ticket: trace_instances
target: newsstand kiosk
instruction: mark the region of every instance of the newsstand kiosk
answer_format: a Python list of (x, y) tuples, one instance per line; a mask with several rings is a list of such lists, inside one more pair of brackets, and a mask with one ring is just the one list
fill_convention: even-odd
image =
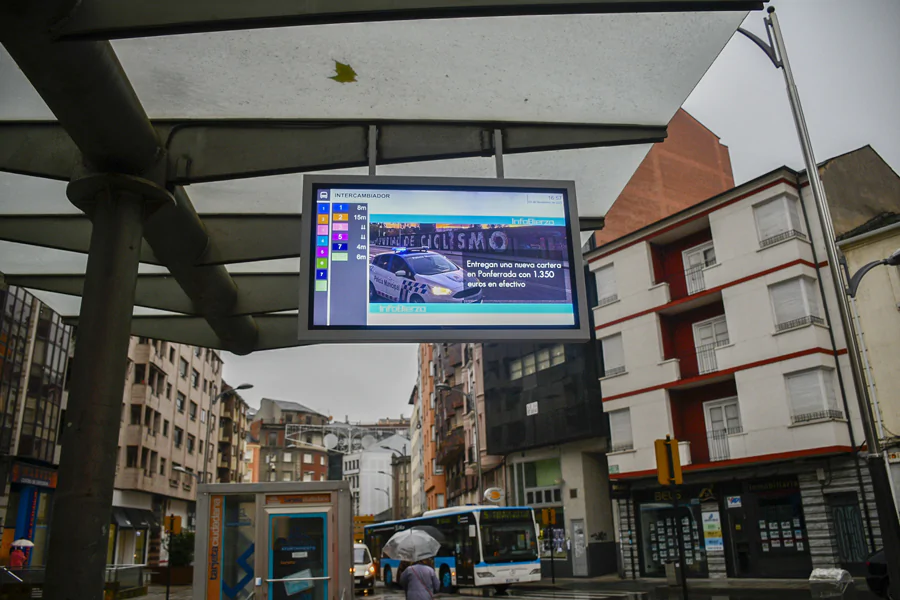
[(348, 482), (302, 482), (200, 485), (198, 491), (193, 600), (352, 600), (352, 521), (350, 492)]

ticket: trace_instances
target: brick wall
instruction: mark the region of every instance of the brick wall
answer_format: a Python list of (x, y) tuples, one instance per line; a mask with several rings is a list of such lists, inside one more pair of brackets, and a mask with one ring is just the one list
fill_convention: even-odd
[(719, 138), (684, 110), (680, 109), (668, 125), (668, 138), (663, 142), (654, 145), (606, 215), (606, 227), (595, 234), (597, 244), (602, 245), (734, 187), (734, 183), (728, 148), (719, 142)]

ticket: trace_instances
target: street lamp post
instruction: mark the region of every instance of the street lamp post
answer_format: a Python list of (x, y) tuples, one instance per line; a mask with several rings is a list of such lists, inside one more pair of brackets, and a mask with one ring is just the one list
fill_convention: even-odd
[(468, 405), (472, 408), (474, 420), (473, 429), (478, 491), (478, 503), (480, 504), (484, 496), (481, 453), (480, 442), (480, 428), (477, 402), (471, 393), (461, 391), (453, 388), (448, 383), (438, 383), (435, 387), (437, 390), (460, 394), (465, 398)]
[[(198, 479), (198, 483), (210, 483), (208, 480), (210, 474), (208, 470), (209, 450), (211, 445), (210, 438), (214, 430), (215, 422), (212, 412), (210, 410), (207, 436), (207, 444), (204, 450), (203, 465), (203, 477)], [(211, 403), (211, 407), (215, 405), (219, 400), (228, 396), (234, 394), (238, 391), (252, 389), (254, 385), (245, 383), (233, 388), (221, 392), (212, 398)]]
[[(822, 230), (829, 268), (836, 294), (854, 385), (867, 446), (866, 459), (870, 473), (881, 530), (890, 588), (888, 594), (895, 598), (900, 597), (900, 522), (890, 486), (890, 482), (879, 439), (874, 426), (871, 401), (865, 381), (859, 347), (848, 298), (850, 290), (843, 287), (835, 232), (824, 187), (820, 177), (810, 137), (777, 15), (774, 8), (770, 6), (764, 22), (769, 43), (739, 27), (738, 31), (756, 44), (768, 57), (775, 67), (782, 70), (789, 100), (817, 212)], [(849, 283), (858, 286), (859, 280), (868, 270), (865, 266)]]

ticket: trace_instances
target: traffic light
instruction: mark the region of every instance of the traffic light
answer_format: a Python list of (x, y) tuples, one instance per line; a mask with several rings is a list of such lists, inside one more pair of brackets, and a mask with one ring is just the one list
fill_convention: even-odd
[(683, 479), (678, 446), (678, 441), (666, 435), (666, 439), (659, 439), (654, 441), (656, 458), (658, 480), (661, 486), (680, 485), (683, 483)]

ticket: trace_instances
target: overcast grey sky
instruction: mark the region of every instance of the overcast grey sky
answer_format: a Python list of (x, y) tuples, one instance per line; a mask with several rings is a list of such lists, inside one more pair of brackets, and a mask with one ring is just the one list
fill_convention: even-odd
[[(780, 0), (772, 3), (778, 10), (818, 161), (870, 144), (900, 172), (900, 40), (900, 3), (896, 0)], [(256, 386), (243, 394), (255, 406), (261, 396), (301, 401), (340, 420), (347, 414), (352, 420), (411, 414), (407, 402), (416, 376), (416, 347), (412, 345), (345, 346), (317, 346), (260, 353), (245, 357), (225, 356), (225, 379), (232, 385), (248, 382)], [(736, 182), (741, 183), (783, 164), (800, 169), (803, 165), (781, 74), (750, 41), (738, 35), (731, 40), (683, 106), (729, 145)], [(761, 12), (750, 14), (743, 26), (765, 38)]]

